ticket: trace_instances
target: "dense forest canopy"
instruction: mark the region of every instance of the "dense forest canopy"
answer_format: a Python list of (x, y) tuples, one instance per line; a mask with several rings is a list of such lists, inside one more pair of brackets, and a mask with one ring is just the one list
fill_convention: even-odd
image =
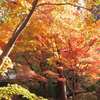
[[(100, 2), (99, 0), (73, 0), (50, 0), (52, 1), (44, 0), (39, 0), (37, 4), (34, 12), (27, 26), (23, 31), (21, 35), (19, 36), (17, 40), (14, 48), (13, 51), (19, 52), (32, 51), (30, 52), (36, 51), (40, 52), (39, 48), (44, 49), (45, 49), (49, 52), (54, 52), (55, 57), (56, 56), (61, 56), (56, 49), (62, 50), (62, 49), (66, 48), (67, 44), (65, 43), (69, 40), (74, 43), (74, 41), (75, 41), (75, 45), (70, 44), (73, 46), (78, 46), (78, 48), (76, 49), (82, 48), (82, 44), (88, 46), (84, 47), (86, 50), (86, 47), (89, 48), (87, 43), (90, 41), (91, 43), (91, 38), (95, 40), (96, 39), (97, 39), (95, 44), (89, 52), (92, 54), (90, 58), (87, 59), (95, 59), (99, 61), (99, 46), (100, 42), (99, 38), (100, 36), (100, 32), (99, 28), (100, 24), (99, 6)], [(13, 38), (12, 35), (17, 26), (22, 22), (25, 17), (29, 13), (32, 6), (32, 4), (31, 6), (32, 1), (22, 0), (1, 0), (0, 3), (0, 46), (1, 50), (3, 50), (10, 39)], [(78, 51), (81, 53), (84, 55), (83, 51)], [(78, 39), (77, 41), (74, 40), (75, 39), (73, 38)], [(98, 54), (93, 53), (94, 51)], [(40, 47), (42, 46), (43, 48)]]
[[(100, 17), (96, 18), (98, 14), (95, 14), (95, 12), (98, 13), (100, 12), (94, 9), (95, 8), (99, 5), (99, 0), (85, 0), (87, 1), (81, 0), (50, 0), (52, 1), (44, 0), (39, 0), (37, 5), (39, 5), (41, 3), (51, 3), (55, 4), (59, 3), (62, 5), (51, 5), (47, 4), (41, 5), (36, 8), (36, 10), (32, 16), (32, 18), (30, 22), (25, 31), (29, 31), (30, 30), (29, 28), (33, 27), (33, 29), (35, 28), (39, 28), (39, 29), (35, 29), (36, 32), (33, 33), (37, 33), (40, 29), (41, 32), (41, 34), (43, 30), (46, 35), (49, 31), (49, 33), (51, 32), (66, 33), (67, 29), (69, 32), (71, 28), (72, 29), (79, 32), (83, 32), (84, 34), (90, 33), (94, 34), (98, 32), (99, 31), (98, 26), (99, 28), (99, 18)], [(29, 12), (29, 11), (31, 8), (31, 2), (33, 1), (21, 0), (1, 0), (0, 3), (1, 8), (0, 15), (0, 24), (1, 22), (0, 28), (1, 34), (0, 38), (4, 39), (0, 41), (3, 41), (8, 40), (11, 36), (11, 34), (15, 28), (20, 22)], [(92, 9), (95, 10), (94, 12), (91, 10), (90, 11), (87, 9)], [(70, 4), (61, 4), (63, 3), (67, 3), (65, 2), (71, 3)], [(41, 26), (42, 27), (37, 27), (37, 24)], [(87, 31), (86, 33), (85, 31), (86, 29), (85, 29), (87, 26)], [(99, 8), (100, 7), (96, 8), (99, 9)], [(90, 32), (88, 32), (88, 31), (92, 31)], [(74, 6), (77, 5), (79, 6)], [(80, 7), (85, 7), (83, 8)], [(31, 25), (34, 24), (36, 25)], [(6, 31), (5, 29), (6, 27)], [(92, 29), (89, 29), (90, 28)]]
[[(15, 51), (18, 52), (39, 50), (39, 47), (44, 46), (43, 48), (47, 49), (52, 52), (53, 52), (52, 49), (53, 47), (56, 56), (60, 54), (57, 54), (56, 45), (59, 50), (65, 48), (66, 39), (70, 38), (77, 38), (77, 35), (80, 40), (76, 41), (82, 43), (83, 41), (83, 45), (85, 41), (86, 43), (92, 38), (97, 38), (97, 40), (95, 46), (91, 51), (92, 53), (94, 48), (98, 51), (95, 52), (98, 52), (99, 45), (100, 39), (99, 41), (100, 34), (99, 25), (100, 27), (99, 12), (99, 0), (94, 1), (86, 0), (66, 0), (68, 1), (62, 0), (50, 0), (52, 1), (44, 0), (39, 0), (37, 4), (34, 12), (27, 26), (20, 36), (19, 37), (14, 48)], [(22, 0), (1, 0), (0, 3), (1, 10), (0, 13), (0, 45), (1, 49), (4, 49), (6, 45), (10, 38), (13, 38), (12, 35), (14, 31), (20, 22), (22, 22), (22, 21), (29, 12), (32, 6), (31, 5), (32, 1)], [(75, 44), (77, 45), (81, 47), (81, 45), (79, 44)], [(70, 40), (74, 43), (73, 39)], [(98, 56), (96, 59), (100, 60), (99, 59)], [(57, 35), (58, 39), (54, 39), (56, 38)], [(74, 36), (74, 37), (71, 36), (75, 35)]]

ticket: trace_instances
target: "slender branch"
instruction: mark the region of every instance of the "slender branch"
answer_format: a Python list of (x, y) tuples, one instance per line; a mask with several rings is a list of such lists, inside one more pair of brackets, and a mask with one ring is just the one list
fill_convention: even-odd
[(13, 33), (12, 37), (11, 37), (3, 51), (2, 55), (0, 57), (0, 65), (2, 63), (2, 59), (6, 56), (8, 56), (13, 48), (17, 39), (20, 35), (23, 30), (29, 21), (32, 15), (35, 10), (36, 6), (38, 2), (38, 0), (34, 0), (32, 3), (32, 7), (30, 11), (30, 12), (21, 23), (20, 25), (19, 23), (19, 25), (15, 30)]
[(57, 6), (62, 5), (69, 5), (74, 7), (81, 8), (86, 10), (91, 11), (91, 9), (78, 5), (67, 2), (63, 3), (41, 3), (36, 6), (37, 7), (50, 5), (52, 6), (53, 5)]
[[(75, 95), (86, 93), (89, 93), (89, 91), (83, 90), (79, 91), (75, 91)], [(72, 92), (71, 94), (67, 94), (68, 97), (72, 96)]]
[(32, 65), (29, 61), (25, 55), (22, 55), (25, 60), (31, 69), (32, 69)]

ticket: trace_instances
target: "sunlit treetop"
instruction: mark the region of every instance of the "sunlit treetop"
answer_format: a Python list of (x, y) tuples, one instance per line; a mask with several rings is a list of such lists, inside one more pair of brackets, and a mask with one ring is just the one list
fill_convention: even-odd
[[(61, 34), (65, 36), (65, 37), (69, 36), (69, 33), (77, 35), (84, 34), (87, 39), (88, 39), (95, 34), (97, 34), (98, 35), (100, 31), (99, 30), (100, 21), (95, 19), (94, 16), (93, 12), (89, 11), (96, 5), (99, 5), (99, 0), (96, 1), (92, 0), (91, 1), (90, 3), (90, 0), (83, 1), (85, 0), (49, 0), (39, 0), (38, 5), (30, 21), (26, 28), (23, 32), (23, 35), (20, 36), (18, 40), (21, 40), (23, 46), (21, 45), (24, 49), (25, 45), (26, 47), (29, 45), (33, 45), (38, 44), (34, 41), (35, 35), (39, 34), (43, 34), (47, 35), (52, 34)], [(12, 35), (13, 32), (16, 27), (21, 21), (29, 12), (31, 8), (31, 6), (32, 0), (2, 0), (0, 4), (1, 8), (0, 15), (0, 33), (1, 31), (0, 39), (2, 43), (7, 43), (7, 42)], [(71, 4), (62, 4), (60, 3), (64, 3), (67, 2)], [(49, 4), (39, 5), (42, 3), (47, 3)], [(55, 5), (58, 4), (59, 2), (59, 5)], [(26, 49), (28, 49), (27, 47)], [(77, 5), (79, 6), (76, 6)]]

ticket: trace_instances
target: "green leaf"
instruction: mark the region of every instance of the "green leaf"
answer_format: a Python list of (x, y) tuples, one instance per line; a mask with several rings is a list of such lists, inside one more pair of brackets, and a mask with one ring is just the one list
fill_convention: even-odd
[(0, 4), (4, 3), (5, 0), (0, 0)]
[[(13, 85), (9, 85), (6, 87), (0, 87), (0, 100), (3, 98), (6, 98), (6, 100), (11, 100), (10, 99), (13, 95), (21, 95), (26, 98), (30, 100), (48, 100), (41, 97), (37, 97), (34, 93), (30, 93), (27, 89), (24, 88), (19, 85), (15, 84), (11, 84)], [(9, 98), (9, 99), (8, 99), (8, 98)]]
[(100, 5), (100, 0), (96, 0), (96, 5)]

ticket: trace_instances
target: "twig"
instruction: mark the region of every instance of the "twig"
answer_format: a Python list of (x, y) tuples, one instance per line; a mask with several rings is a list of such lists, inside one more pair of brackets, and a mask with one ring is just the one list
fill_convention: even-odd
[(32, 70), (32, 65), (29, 61), (25, 55), (22, 55), (25, 60)]
[(78, 5), (67, 2), (63, 3), (41, 3), (36, 6), (37, 7), (45, 6), (50, 5), (52, 6), (53, 5), (57, 6), (62, 5), (69, 5), (74, 7), (81, 8), (86, 10), (91, 11), (91, 9)]

